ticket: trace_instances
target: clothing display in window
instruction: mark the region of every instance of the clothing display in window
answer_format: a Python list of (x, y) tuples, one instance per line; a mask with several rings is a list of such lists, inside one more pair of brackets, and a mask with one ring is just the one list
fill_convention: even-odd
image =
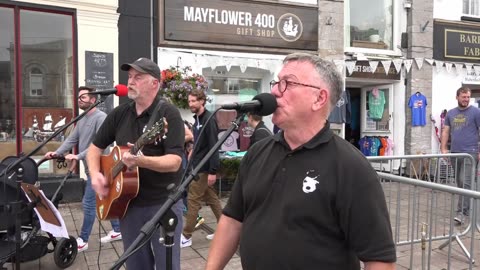
[(411, 108), (412, 118), (412, 126), (425, 126), (426, 124), (426, 112), (427, 100), (425, 96), (419, 92), (417, 92), (411, 96), (409, 100), (408, 106)]
[(385, 100), (385, 96), (383, 91), (378, 89), (379, 88), (374, 88), (373, 90), (369, 92), (368, 97), (368, 104), (369, 108), (368, 115), (372, 120), (380, 120), (382, 119), (386, 101)]
[(359, 144), (360, 150), (365, 156), (388, 156), (393, 155), (393, 145), (394, 147), (393, 141), (386, 136), (365, 136), (359, 140)]
[[(221, 146), (221, 150), (224, 151), (237, 151), (239, 150), (238, 146), (238, 142), (239, 134), (237, 131), (233, 131), (227, 138), (223, 143)], [(218, 138), (220, 139), (226, 131), (221, 131), (220, 133), (219, 131)]]
[(328, 120), (331, 123), (345, 123), (349, 124), (351, 120), (351, 112), (350, 95), (348, 91), (343, 91), (336, 105), (330, 114)]

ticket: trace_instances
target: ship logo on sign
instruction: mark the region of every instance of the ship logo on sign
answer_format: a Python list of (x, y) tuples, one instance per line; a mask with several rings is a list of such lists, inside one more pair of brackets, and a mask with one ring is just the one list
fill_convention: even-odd
[(290, 13), (286, 13), (281, 16), (280, 17), (277, 23), (277, 28), (278, 32), (282, 39), (288, 42), (293, 42), (299, 39), (301, 36), (303, 32), (303, 25), (299, 17), (294, 14)]

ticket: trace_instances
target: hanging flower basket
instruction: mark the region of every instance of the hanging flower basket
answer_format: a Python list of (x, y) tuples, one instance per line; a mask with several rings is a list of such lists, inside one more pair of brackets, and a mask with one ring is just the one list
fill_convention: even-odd
[(191, 67), (187, 66), (183, 68), (173, 67), (161, 71), (161, 75), (163, 83), (160, 91), (162, 95), (170, 100), (176, 106), (181, 109), (188, 109), (188, 94), (194, 89), (202, 90), (206, 93), (208, 87), (208, 83), (203, 76), (198, 74), (194, 73), (190, 75), (191, 70), (192, 71)]

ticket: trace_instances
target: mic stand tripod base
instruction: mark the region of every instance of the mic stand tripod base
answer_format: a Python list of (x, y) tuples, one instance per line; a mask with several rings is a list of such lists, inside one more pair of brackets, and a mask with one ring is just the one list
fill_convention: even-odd
[[(174, 244), (174, 239), (175, 229), (178, 223), (178, 219), (174, 212), (170, 208), (160, 220), (161, 229), (160, 232), (161, 237), (163, 237), (163, 244), (166, 248), (166, 270), (172, 269), (172, 263), (173, 251), (172, 251)], [(162, 243), (161, 239), (158, 240)]]

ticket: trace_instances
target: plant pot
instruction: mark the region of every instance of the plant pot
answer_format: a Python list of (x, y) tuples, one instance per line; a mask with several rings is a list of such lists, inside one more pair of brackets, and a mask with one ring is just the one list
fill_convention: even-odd
[(380, 36), (378, 34), (374, 34), (369, 36), (369, 41), (371, 42), (378, 43), (380, 40)]

